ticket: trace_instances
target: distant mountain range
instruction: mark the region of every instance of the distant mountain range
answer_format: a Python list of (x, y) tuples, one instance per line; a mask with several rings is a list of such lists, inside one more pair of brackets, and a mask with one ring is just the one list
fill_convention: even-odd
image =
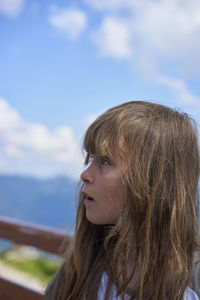
[(72, 226), (75, 222), (75, 201), (77, 182), (65, 177), (59, 177), (43, 180), (30, 177), (14, 176), (8, 176), (0, 175), (0, 215), (11, 217), (21, 220), (48, 226), (66, 229)]

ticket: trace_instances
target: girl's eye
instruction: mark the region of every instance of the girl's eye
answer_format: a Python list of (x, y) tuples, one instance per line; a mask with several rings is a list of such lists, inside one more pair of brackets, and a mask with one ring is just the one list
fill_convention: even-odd
[(102, 165), (107, 166), (107, 165), (111, 165), (111, 162), (109, 158), (105, 156), (104, 157), (100, 157), (100, 161)]
[(90, 155), (88, 160), (88, 164), (91, 164), (92, 163), (94, 159), (94, 155)]
[(98, 163), (100, 164), (98, 165), (108, 166), (106, 165), (111, 165), (111, 162), (109, 158), (105, 156), (97, 157), (96, 157), (93, 155), (89, 155), (89, 157), (87, 163), (88, 165), (92, 164), (94, 160)]

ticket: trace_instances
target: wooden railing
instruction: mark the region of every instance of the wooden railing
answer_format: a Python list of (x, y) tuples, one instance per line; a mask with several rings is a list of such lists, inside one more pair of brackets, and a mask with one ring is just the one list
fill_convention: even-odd
[[(62, 255), (61, 247), (65, 239), (65, 246), (70, 241), (71, 237), (66, 235), (63, 231), (53, 230), (49, 228), (36, 225), (28, 223), (5, 217), (0, 216), (0, 238), (8, 240), (18, 244), (29, 245), (48, 252), (55, 254)], [(0, 300), (40, 300), (44, 299), (43, 294), (35, 291), (11, 281), (5, 279), (0, 276)]]

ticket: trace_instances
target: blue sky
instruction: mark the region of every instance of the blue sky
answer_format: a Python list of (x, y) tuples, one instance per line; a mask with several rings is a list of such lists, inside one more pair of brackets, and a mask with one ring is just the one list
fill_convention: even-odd
[(77, 178), (82, 168), (82, 160), (80, 152), (81, 137), (91, 120), (100, 113), (117, 104), (136, 99), (153, 101), (185, 110), (200, 124), (200, 0), (100, 0), (47, 1), (25, 0), (0, 0), (0, 174), (22, 174), (45, 177), (61, 174)]

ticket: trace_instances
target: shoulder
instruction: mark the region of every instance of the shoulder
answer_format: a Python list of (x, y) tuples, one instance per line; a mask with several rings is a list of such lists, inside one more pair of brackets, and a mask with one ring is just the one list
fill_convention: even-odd
[[(108, 280), (108, 276), (106, 272), (104, 272), (101, 279), (101, 283), (99, 289), (98, 296), (98, 300), (103, 300), (104, 298), (106, 287)], [(195, 292), (189, 287), (187, 287), (184, 294), (184, 300), (199, 300), (199, 298)], [(113, 296), (117, 294), (115, 293), (117, 292), (114, 284), (113, 283), (112, 290), (112, 300), (117, 300), (120, 298)], [(125, 300), (131, 299), (130, 298), (126, 293), (125, 298)]]
[[(106, 272), (107, 271), (104, 271), (101, 278), (101, 282), (99, 287), (98, 296), (98, 300), (104, 300), (105, 292), (106, 294), (106, 289), (108, 281), (108, 276)], [(121, 297), (119, 296), (115, 296), (117, 295), (117, 291), (115, 286), (114, 283), (113, 283), (111, 287), (109, 298), (109, 300), (121, 300)], [(124, 300), (129, 300), (130, 298), (130, 296), (126, 294), (125, 295)]]
[(199, 300), (199, 299), (197, 295), (191, 288), (187, 287), (184, 294), (184, 300)]
[(199, 298), (200, 296), (200, 250), (199, 250), (195, 252), (194, 259), (194, 268), (193, 277), (190, 284), (190, 286), (197, 294)]

